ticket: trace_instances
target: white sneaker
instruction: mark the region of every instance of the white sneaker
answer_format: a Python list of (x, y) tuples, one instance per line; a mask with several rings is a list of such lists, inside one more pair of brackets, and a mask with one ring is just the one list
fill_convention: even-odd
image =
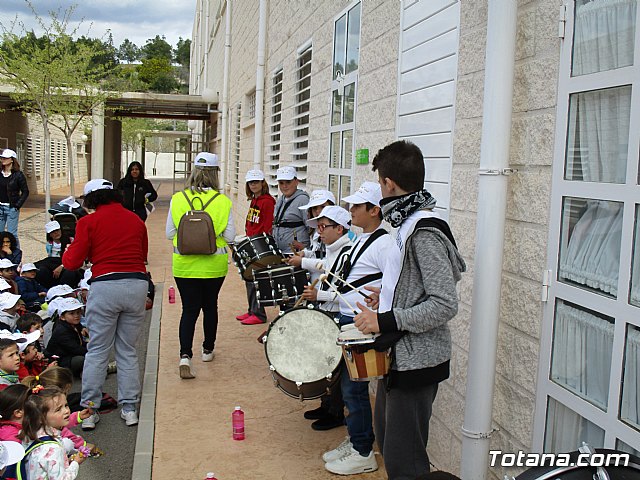
[(180, 358), (179, 367), (179, 374), (182, 379), (190, 379), (195, 378), (195, 374), (192, 368), (191, 363), (191, 359), (187, 357)]
[(127, 426), (133, 426), (138, 424), (138, 415), (136, 411), (134, 410), (125, 412), (124, 410), (121, 410), (121, 418), (126, 421), (125, 422)]
[(378, 467), (374, 452), (372, 450), (368, 456), (363, 456), (357, 451), (351, 447), (350, 451), (345, 455), (338, 459), (325, 464), (325, 469), (332, 473), (343, 475), (351, 475), (372, 472), (378, 469)]
[(96, 424), (100, 421), (100, 418), (97, 412), (95, 412), (87, 418), (82, 421), (81, 428), (84, 430), (91, 430), (95, 429)]
[(349, 453), (352, 447), (352, 444), (349, 436), (346, 436), (344, 440), (335, 449), (328, 451), (323, 454), (322, 458), (325, 463), (334, 461)]
[(202, 352), (202, 361), (205, 362), (211, 362), (213, 359), (215, 355), (216, 354), (212, 351), (208, 351), (203, 349)]

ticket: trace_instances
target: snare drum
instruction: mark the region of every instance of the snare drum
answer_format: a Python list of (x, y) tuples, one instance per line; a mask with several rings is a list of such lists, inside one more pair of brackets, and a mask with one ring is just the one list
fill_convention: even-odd
[(248, 281), (252, 279), (254, 270), (260, 270), (272, 265), (283, 264), (283, 258), (282, 254), (276, 243), (275, 239), (271, 236), (263, 233), (259, 235), (248, 237), (234, 245), (232, 255), (234, 262), (243, 278)]
[(287, 395), (302, 400), (316, 399), (329, 391), (339, 378), (341, 350), (335, 341), (340, 329), (333, 317), (322, 311), (301, 306), (280, 315), (270, 326), (264, 339), (265, 353), (275, 385)]
[(353, 324), (344, 326), (338, 337), (337, 342), (342, 348), (342, 353), (345, 360), (348, 372), (352, 381), (368, 381), (381, 378), (388, 373), (391, 363), (390, 350), (380, 352), (373, 349), (373, 344), (377, 335), (361, 333)]
[(273, 306), (287, 303), (298, 300), (301, 296), (305, 286), (310, 283), (310, 276), (307, 270), (292, 266), (284, 265), (285, 266), (273, 267), (253, 272), (257, 301), (263, 306)]

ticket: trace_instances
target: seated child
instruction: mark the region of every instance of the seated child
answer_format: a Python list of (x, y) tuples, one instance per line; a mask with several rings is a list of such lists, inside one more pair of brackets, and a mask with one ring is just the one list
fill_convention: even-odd
[(40, 283), (46, 287), (50, 288), (56, 285), (64, 284), (76, 286), (84, 274), (82, 270), (71, 271), (64, 269), (61, 259), (62, 254), (65, 250), (68, 242), (63, 238), (60, 223), (54, 220), (47, 223), (45, 227), (47, 243), (46, 247), (47, 257), (34, 263), (38, 267), (37, 278)]
[[(19, 353), (20, 357), (20, 365), (17, 371), (18, 376), (20, 381), (29, 376), (37, 376), (41, 374), (45, 367), (44, 356), (36, 347), (37, 339), (33, 342), (28, 344), (23, 351)], [(29, 335), (34, 335), (35, 332)]]
[(17, 313), (21, 306), (19, 302), (21, 296), (8, 292), (4, 292), (0, 294), (0, 329), (8, 330), (11, 332), (15, 331), (17, 321), (19, 317)]
[(17, 371), (20, 365), (20, 359), (18, 345), (16, 341), (10, 338), (0, 338), (0, 391), (6, 388), (10, 385), (14, 385), (19, 383), (18, 378)]
[(44, 331), (43, 328), (43, 320), (39, 315), (32, 312), (27, 312), (27, 313), (19, 317), (16, 323), (16, 331), (23, 334), (28, 334), (36, 331), (40, 331), (40, 336), (38, 340), (38, 350), (43, 351), (42, 339)]
[(68, 425), (61, 429), (61, 435), (68, 454), (74, 453), (81, 447), (85, 446), (91, 450), (95, 448), (95, 445), (89, 444), (80, 436), (73, 433), (70, 429), (82, 423), (84, 419), (88, 418), (90, 414), (88, 409), (83, 409), (79, 411), (74, 411), (71, 407), (71, 396), (79, 396), (79, 394), (69, 394), (73, 383), (73, 374), (69, 369), (57, 366), (52, 366), (42, 373), (37, 380), (35, 376), (25, 378), (22, 382), (30, 388), (34, 388), (39, 384), (46, 388), (54, 387), (58, 388), (67, 395), (68, 405), (71, 411)]
[(0, 258), (6, 258), (12, 262), (18, 265), (22, 262), (22, 251), (18, 246), (16, 237), (12, 233), (5, 231), (0, 232)]
[(20, 275), (16, 280), (17, 286), (22, 299), (25, 303), (27, 309), (31, 311), (36, 311), (40, 310), (41, 306), (44, 302), (47, 291), (48, 290), (35, 279), (38, 268), (32, 263), (26, 263), (21, 267)]
[(55, 323), (51, 337), (46, 348), (47, 356), (51, 357), (56, 354), (59, 357), (58, 364), (63, 367), (68, 368), (72, 371), (74, 375), (79, 376), (82, 372), (84, 363), (84, 359), (87, 352), (87, 342), (85, 339), (87, 332), (80, 323), (82, 312), (84, 305), (74, 298), (65, 298), (57, 302), (57, 312), (60, 318)]
[(29, 479), (47, 478), (66, 479), (70, 480), (77, 477), (80, 465), (86, 458), (84, 454), (78, 453), (69, 458), (62, 443), (61, 430), (69, 424), (69, 412), (65, 394), (59, 389), (54, 387), (44, 388), (39, 385), (30, 390), (31, 394), (27, 397), (24, 406), (23, 428), (19, 435), (24, 444), (29, 446), (22, 462), (26, 467)]
[[(17, 437), (22, 428), (23, 409), (29, 390), (27, 386), (20, 384), (9, 386), (0, 392), (0, 440), (5, 445), (11, 442), (22, 447), (21, 440)], [(7, 467), (1, 478), (11, 480), (17, 478), (16, 468), (15, 464), (23, 458), (24, 454), (24, 449), (22, 449), (22, 454), (15, 459), (6, 462)]]
[(0, 261), (0, 276), (10, 285), (11, 289), (10, 288), (11, 293), (18, 294), (18, 287), (15, 279), (17, 275), (17, 269), (16, 271), (17, 264), (12, 263), (11, 261), (3, 257)]

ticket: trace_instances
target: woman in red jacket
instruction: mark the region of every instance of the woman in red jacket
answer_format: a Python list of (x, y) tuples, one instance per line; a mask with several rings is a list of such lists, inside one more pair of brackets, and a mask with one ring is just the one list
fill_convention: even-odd
[[(258, 235), (263, 233), (270, 234), (272, 230), (274, 212), (275, 200), (269, 193), (269, 188), (262, 171), (258, 169), (248, 171), (245, 178), (246, 182), (246, 191), (247, 199), (251, 201), (249, 210), (246, 219), (245, 229), (247, 237)], [(266, 313), (264, 309), (257, 300), (255, 287), (252, 281), (247, 281), (246, 286), (248, 302), (248, 312), (235, 317), (244, 325), (254, 325), (266, 322)]]

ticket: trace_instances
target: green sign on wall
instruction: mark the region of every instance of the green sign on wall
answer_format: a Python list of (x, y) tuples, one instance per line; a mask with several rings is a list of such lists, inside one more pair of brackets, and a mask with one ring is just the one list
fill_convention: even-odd
[(356, 150), (356, 164), (361, 165), (365, 165), (369, 163), (369, 150), (367, 149), (360, 149)]

